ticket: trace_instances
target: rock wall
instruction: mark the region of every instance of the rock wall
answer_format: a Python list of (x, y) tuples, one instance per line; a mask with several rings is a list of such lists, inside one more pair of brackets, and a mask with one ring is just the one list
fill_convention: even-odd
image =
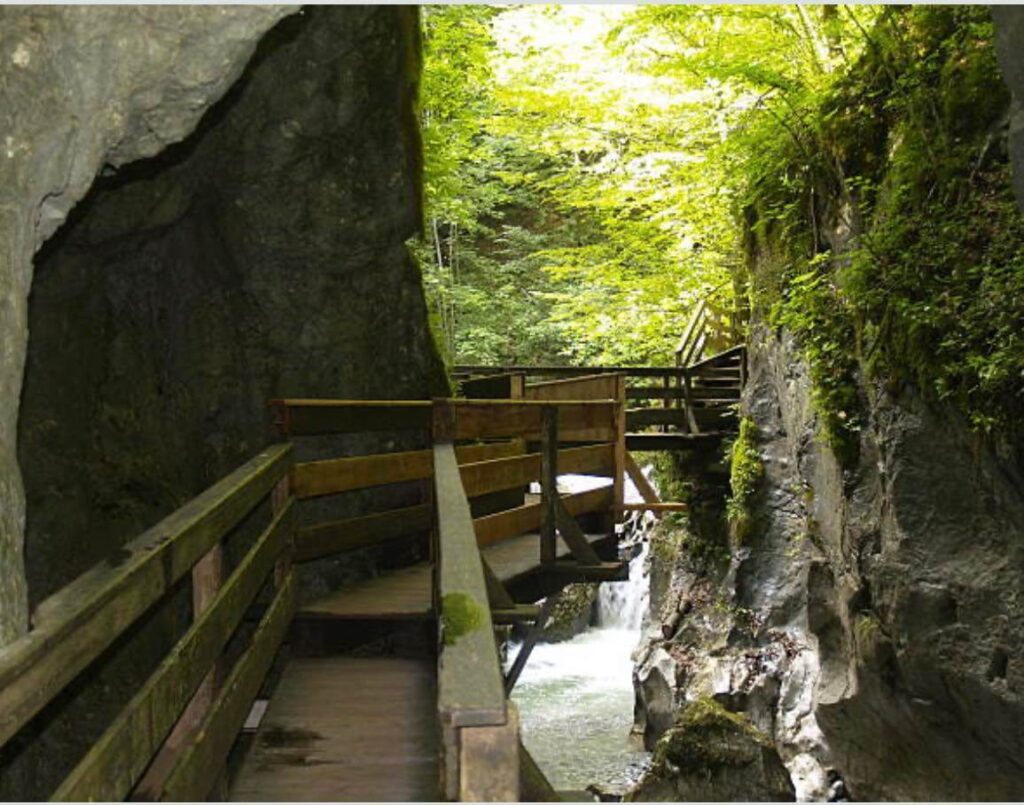
[(0, 115), (0, 243), (0, 343), (0, 542), (0, 645), (26, 629), (28, 609), (22, 545), (25, 514), (21, 477), (15, 455), (22, 378), (28, 334), (28, 299), (32, 281), (34, 252), (54, 233), (105, 165), (114, 168), (151, 155), (188, 134), (205, 111), (236, 81), (263, 33), (294, 8), (280, 7), (76, 7), (0, 7), (0, 86), (4, 87)]
[(1013, 165), (1015, 193), (1019, 202), (1024, 208), (1024, 8), (1018, 5), (991, 6), (991, 13), (995, 24), (997, 53), (1004, 79), (1012, 94), (1013, 99), (1010, 112), (1009, 129), (1009, 149)]
[(653, 633), (638, 679), (658, 732), (689, 702), (706, 695), (749, 716), (755, 725), (773, 737), (802, 798), (824, 798), (839, 774), (855, 799), (1020, 799), (1024, 794), (1024, 612), (1020, 595), (1024, 580), (1024, 477), (975, 438), (954, 414), (926, 407), (910, 390), (867, 389), (870, 415), (862, 435), (860, 465), (845, 473), (819, 438), (806, 370), (790, 338), (760, 327), (750, 343), (750, 376), (742, 408), (756, 422), (765, 476), (750, 535), (740, 544), (733, 533), (729, 560), (697, 567), (675, 555), (656, 572), (667, 576), (657, 621), (671, 638)]
[[(180, 101), (196, 107), (186, 138), (151, 157), (168, 139), (158, 137), (130, 163), (126, 152), (99, 157), (110, 165), (36, 257), (28, 319), (27, 361), (18, 429), (18, 448), (27, 502), (25, 538), (28, 597), (33, 605), (275, 439), (266, 400), (283, 396), (422, 398), (444, 391), (446, 380), (428, 331), (419, 273), (404, 244), (420, 225), (420, 147), (414, 109), (418, 64), (418, 16), (412, 8), (335, 6), (309, 8), (280, 20), (285, 12), (266, 9), (232, 75), (217, 77), (223, 98), (204, 113), (196, 97)], [(144, 679), (187, 621), (188, 584), (116, 644), (104, 659), (0, 752), (0, 798), (44, 798), (107, 724), (128, 691)], [(77, 50), (50, 37), (81, 35), (97, 59), (107, 36), (143, 43), (162, 59), (161, 31), (204, 42), (207, 26), (221, 69), (232, 39), (216, 42), (218, 9), (198, 9), (193, 34), (183, 26), (191, 10), (177, 10), (165, 21), (101, 13), (92, 24), (62, 35), (57, 28), (42, 40), (53, 53)], [(204, 61), (182, 44), (161, 67), (173, 76), (176, 65), (201, 79)], [(326, 585), (346, 570), (303, 575), (304, 593)], [(345, 442), (353, 450), (381, 448), (383, 439)], [(155, 122), (138, 127), (143, 139), (162, 130)], [(146, 95), (137, 102), (158, 110), (160, 97)]]
[[(273, 438), (267, 401), (274, 397), (424, 398), (443, 385), (428, 331), (419, 274), (403, 243), (419, 228), (419, 147), (412, 112), (415, 14), (390, 10), (315, 8), (285, 20), (265, 37), (244, 77), (187, 140), (156, 157), (101, 180), (38, 259), (30, 309), (30, 338), (19, 438), (28, 503), (27, 568), (32, 603), (74, 578), (93, 561), (248, 458)], [(79, 552), (66, 552), (67, 522), (75, 522)]]

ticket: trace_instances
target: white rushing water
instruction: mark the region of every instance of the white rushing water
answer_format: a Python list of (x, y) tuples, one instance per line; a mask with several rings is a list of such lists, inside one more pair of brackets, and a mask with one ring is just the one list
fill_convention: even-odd
[[(556, 789), (580, 790), (593, 783), (608, 788), (622, 788), (634, 779), (649, 759), (638, 739), (630, 735), (633, 719), (632, 653), (639, 643), (641, 623), (647, 605), (649, 584), (643, 568), (647, 549), (646, 542), (630, 563), (628, 582), (602, 583), (597, 604), (597, 624), (569, 641), (537, 644), (511, 696), (520, 710), (523, 742)], [(562, 476), (558, 482), (576, 491), (587, 483), (574, 476)], [(510, 646), (509, 659), (514, 658), (519, 646)]]

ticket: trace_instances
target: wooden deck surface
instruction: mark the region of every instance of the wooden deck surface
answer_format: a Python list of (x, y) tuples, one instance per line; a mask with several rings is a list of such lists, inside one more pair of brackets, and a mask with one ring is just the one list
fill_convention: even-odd
[[(420, 563), (409, 567), (387, 572), (381, 575), (335, 591), (300, 608), (299, 617), (362, 620), (425, 620), (432, 617), (431, 587), (431, 564)], [(539, 567), (539, 534), (533, 533), (511, 538), (484, 548), (482, 553), (500, 580), (507, 581), (523, 575)], [(558, 543), (558, 558), (569, 558), (569, 549), (560, 537)], [(586, 537), (593, 543), (602, 540), (606, 536), (593, 534)]]
[(305, 617), (324, 617), (359, 620), (370, 619), (405, 620), (429, 619), (432, 615), (431, 588), (431, 566), (425, 562), (385, 573), (378, 576), (335, 591), (300, 608), (300, 616)]
[(433, 659), (330, 657), (291, 660), (285, 669), (252, 746), (231, 788), (230, 797), (233, 801), (434, 801), (439, 798), (437, 760), (436, 683)]

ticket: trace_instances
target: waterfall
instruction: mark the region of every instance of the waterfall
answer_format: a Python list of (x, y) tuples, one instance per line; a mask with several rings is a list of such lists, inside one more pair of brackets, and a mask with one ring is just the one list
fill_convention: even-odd
[(629, 564), (629, 581), (605, 583), (600, 586), (597, 607), (597, 628), (614, 628), (639, 632), (649, 599), (649, 578), (646, 571), (646, 559), (650, 544), (643, 540)]
[[(647, 531), (655, 520), (649, 513), (635, 512), (622, 525), (621, 541), (625, 556), (631, 556), (628, 581), (601, 583), (598, 592), (596, 625), (564, 642), (537, 644), (512, 696), (519, 707), (525, 744), (556, 788), (580, 790), (592, 783), (623, 791), (646, 767), (650, 755), (630, 739), (634, 703), (632, 654), (641, 639), (641, 626), (649, 598), (649, 580), (646, 574)], [(604, 479), (566, 475), (559, 477), (559, 486), (575, 493), (608, 482)], [(627, 502), (641, 499), (627, 478), (625, 493)], [(564, 751), (571, 742), (574, 752)]]

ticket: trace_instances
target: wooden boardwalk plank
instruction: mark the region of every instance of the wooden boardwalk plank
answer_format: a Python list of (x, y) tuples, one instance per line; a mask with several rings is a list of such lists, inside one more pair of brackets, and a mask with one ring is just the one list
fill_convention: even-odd
[(251, 749), (230, 789), (232, 801), (435, 801), (439, 798), (437, 760), (436, 681), (433, 659), (331, 657), (292, 660), (285, 669)]
[(405, 620), (428, 619), (432, 616), (431, 585), (431, 566), (426, 563), (421, 563), (384, 574), (333, 592), (301, 607), (298, 613), (300, 617), (320, 617), (361, 620), (370, 619)]
[[(297, 617), (310, 618), (327, 618), (348, 620), (425, 620), (432, 617), (431, 586), (431, 567), (427, 562), (385, 573), (333, 592), (301, 607)], [(519, 577), (539, 568), (539, 533), (530, 533), (511, 538), (483, 549), (483, 555), (499, 580), (503, 582)], [(557, 559), (571, 559), (571, 551), (560, 537), (557, 544)], [(587, 541), (593, 544), (607, 538), (604, 534), (587, 534)]]

